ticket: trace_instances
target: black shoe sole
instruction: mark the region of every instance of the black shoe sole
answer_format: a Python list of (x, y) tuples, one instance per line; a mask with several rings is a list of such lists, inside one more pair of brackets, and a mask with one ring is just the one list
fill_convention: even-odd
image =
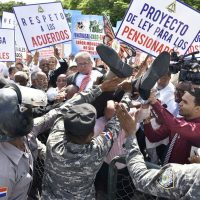
[(151, 66), (146, 72), (143, 76), (140, 83), (140, 88), (143, 90), (151, 90), (155, 84), (159, 79), (161, 77), (168, 73), (169, 69), (170, 59), (170, 54), (167, 52), (162, 52), (162, 53), (158, 55), (154, 61)]
[(133, 72), (133, 68), (127, 64), (122, 61), (115, 50), (108, 46), (103, 44), (99, 44), (96, 48), (96, 50), (100, 57), (103, 62), (109, 66), (110, 70), (114, 73), (119, 77), (121, 78), (125, 78), (131, 76)]

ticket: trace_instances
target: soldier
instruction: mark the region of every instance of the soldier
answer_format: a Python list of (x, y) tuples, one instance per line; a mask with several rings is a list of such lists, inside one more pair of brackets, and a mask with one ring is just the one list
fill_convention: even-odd
[[(43, 183), (42, 199), (46, 200), (65, 199), (86, 199), (90, 200), (95, 199), (94, 181), (97, 173), (102, 165), (103, 161), (113, 142), (117, 137), (119, 129), (119, 122), (114, 118), (110, 120), (102, 134), (95, 138), (93, 138), (93, 131), (96, 119), (96, 110), (89, 102), (93, 101), (95, 97), (107, 88), (111, 86), (111, 84), (104, 84), (105, 82), (99, 86), (96, 86), (96, 88), (93, 92), (87, 99), (84, 97), (86, 103), (78, 105), (70, 105), (70, 99), (68, 102), (69, 106), (65, 107), (66, 113), (63, 112), (64, 115), (59, 117), (54, 124), (48, 139), (47, 142), (47, 148), (45, 164), (45, 169)], [(73, 98), (81, 98), (78, 95)]]
[(160, 169), (147, 169), (145, 164), (144, 159), (139, 149), (135, 136), (135, 119), (129, 115), (125, 108), (121, 104), (116, 104), (116, 112), (122, 127), (125, 130), (127, 138), (125, 145), (127, 152), (126, 161), (129, 172), (132, 178), (134, 184), (137, 189), (146, 193), (151, 194), (155, 196), (168, 198), (173, 199), (185, 199), (196, 200), (200, 199), (200, 192), (199, 188), (200, 182), (200, 164), (179, 165), (181, 164), (168, 164)]

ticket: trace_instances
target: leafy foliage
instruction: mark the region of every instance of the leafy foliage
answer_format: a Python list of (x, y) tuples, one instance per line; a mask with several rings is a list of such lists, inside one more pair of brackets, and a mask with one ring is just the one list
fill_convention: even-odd
[[(117, 21), (122, 20), (129, 5), (131, 1), (132, 0), (63, 0), (65, 9), (81, 10), (83, 14), (93, 14), (100, 15), (105, 14), (109, 16), (112, 23), (114, 26)], [(198, 10), (200, 10), (200, 0), (181, 0), (184, 2), (188, 4), (194, 8)]]
[(4, 11), (9, 12), (13, 12), (13, 7), (16, 6), (21, 6), (26, 4), (22, 2), (9, 1), (9, 2), (4, 3), (0, 2), (0, 16), (2, 16), (3, 12)]
[[(110, 20), (114, 26), (117, 21), (122, 20), (129, 5), (131, 1), (132, 0), (62, 0), (63, 7), (66, 9), (77, 10), (81, 10), (83, 14), (87, 14), (100, 15), (107, 14), (105, 15), (110, 16)], [(3, 3), (0, 2), (0, 16), (2, 16), (2, 11), (13, 12), (11, 7), (16, 6), (24, 5), (26, 4), (21, 2), (9, 1), (11, 2)], [(188, 4), (194, 8), (195, 9), (200, 10), (200, 0), (181, 0), (184, 2)]]

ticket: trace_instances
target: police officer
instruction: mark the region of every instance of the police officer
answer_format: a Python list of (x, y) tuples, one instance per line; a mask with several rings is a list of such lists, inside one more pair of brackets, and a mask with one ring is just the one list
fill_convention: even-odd
[(168, 164), (160, 169), (147, 169), (145, 164), (144, 159), (140, 151), (135, 136), (135, 119), (129, 115), (125, 108), (121, 104), (116, 104), (116, 112), (122, 127), (125, 130), (127, 138), (126, 142), (125, 147), (127, 151), (126, 161), (129, 172), (132, 178), (134, 184), (137, 189), (146, 193), (151, 194), (155, 196), (168, 198), (173, 199), (185, 199), (196, 200), (200, 199), (200, 192), (199, 188), (200, 184), (200, 164), (179, 165), (181, 164)]
[[(0, 198), (3, 200), (11, 199), (22, 200), (26, 199), (30, 184), (32, 180), (33, 164), (33, 158), (36, 158), (38, 153), (38, 146), (36, 138), (39, 133), (49, 128), (52, 123), (57, 115), (57, 111), (51, 111), (43, 117), (33, 120), (32, 113), (31, 105), (26, 104), (27, 102), (23, 95), (22, 90), (17, 86), (13, 84), (9, 84), (4, 80), (0, 78), (0, 118), (1, 122), (0, 125), (0, 162), (1, 160), (0, 169)], [(31, 89), (30, 93), (41, 94), (36, 92), (39, 90)], [(44, 98), (43, 93), (42, 93), (42, 102), (46, 102)], [(30, 95), (30, 99), (34, 100), (33, 99)]]
[(19, 90), (16, 86), (11, 88), (4, 88), (0, 89), (0, 117), (1, 121), (0, 128), (0, 158), (1, 162), (0, 167), (0, 195), (1, 199), (25, 199), (29, 188), (30, 183), (32, 179), (31, 175), (32, 171), (33, 161), (32, 155), (25, 141), (23, 136), (28, 134), (31, 130), (33, 125), (33, 120), (30, 107), (27, 107), (20, 104), (21, 99), (21, 95)]

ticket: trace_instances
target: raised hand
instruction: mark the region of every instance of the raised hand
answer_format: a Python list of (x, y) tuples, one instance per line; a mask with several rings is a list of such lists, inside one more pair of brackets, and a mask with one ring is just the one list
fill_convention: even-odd
[(58, 48), (56, 48), (55, 44), (54, 47), (54, 55), (58, 60), (62, 59), (60, 57), (60, 54)]
[(116, 113), (117, 116), (120, 122), (121, 126), (124, 130), (126, 134), (126, 136), (134, 135), (136, 131), (136, 124), (135, 117), (130, 115), (123, 104), (121, 103), (115, 103)]
[(124, 80), (124, 78), (120, 78), (116, 77), (110, 80), (107, 80), (100, 84), (100, 87), (103, 92), (114, 91), (117, 89), (117, 85)]
[(127, 79), (122, 82), (123, 83), (118, 84), (118, 86), (117, 87), (125, 91), (126, 92), (131, 92), (132, 90), (132, 86), (131, 81), (129, 78), (127, 81)]

